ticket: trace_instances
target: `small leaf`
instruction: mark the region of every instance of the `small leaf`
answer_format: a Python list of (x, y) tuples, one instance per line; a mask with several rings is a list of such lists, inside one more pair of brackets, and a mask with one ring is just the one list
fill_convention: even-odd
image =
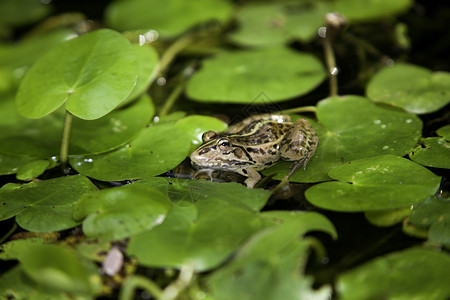
[(30, 180), (40, 175), (50, 166), (50, 162), (47, 160), (34, 160), (25, 164), (20, 167), (16, 176), (17, 180)]
[(99, 180), (108, 181), (117, 181), (131, 179), (136, 179), (158, 175), (168, 171), (175, 167), (185, 159), (188, 154), (191, 143), (190, 139), (183, 130), (176, 128), (172, 123), (153, 126), (146, 128), (140, 132), (138, 136), (128, 144), (109, 153), (80, 156), (71, 156), (70, 161), (71, 166), (82, 174)]
[(450, 124), (437, 130), (436, 133), (442, 136), (441, 138), (435, 137), (426, 138), (421, 141), (421, 145), (418, 145), (409, 155), (412, 160), (420, 164), (431, 167), (442, 168), (450, 169)]
[(400, 208), (421, 202), (438, 190), (441, 178), (421, 166), (404, 158), (388, 155), (357, 160), (342, 164), (330, 171), (329, 176), (337, 181), (321, 183), (311, 187), (304, 193), (309, 202), (319, 207), (337, 211), (357, 211), (382, 210)]
[(160, 1), (156, 0), (136, 0), (118, 1), (116, 0), (110, 4), (106, 11), (106, 21), (111, 27), (122, 31), (138, 29), (152, 29), (157, 31), (162, 38), (172, 38), (183, 33), (193, 26), (215, 19), (221, 22), (225, 22), (229, 17), (231, 10), (231, 6), (229, 2), (224, 0), (199, 0), (195, 1), (173, 0)]
[(41, 1), (31, 0), (2, 0), (0, 3), (0, 25), (3, 26), (7, 25), (12, 26), (18, 26), (27, 24), (33, 22), (37, 21), (49, 14), (52, 8), (47, 4)]
[(153, 188), (141, 185), (126, 185), (126, 186), (101, 190), (97, 192), (87, 194), (82, 197), (74, 207), (73, 215), (74, 219), (79, 221), (83, 219), (83, 232), (89, 237), (96, 237), (107, 238), (115, 240), (122, 239), (143, 231), (148, 230), (160, 224), (166, 216), (171, 206), (171, 204), (165, 195)]
[(372, 224), (379, 227), (392, 226), (396, 224), (401, 222), (411, 214), (411, 207), (406, 207), (404, 208), (393, 209), (387, 210), (381, 210), (369, 211), (365, 212), (365, 216), (368, 221)]
[(450, 295), (450, 286), (447, 281), (450, 277), (450, 257), (447, 253), (429, 249), (416, 247), (377, 258), (362, 265), (339, 276), (337, 280), (337, 291), (339, 298), (343, 300), (370, 299), (425, 299), (434, 300), (447, 299)]
[(67, 110), (76, 116), (83, 119), (97, 119), (107, 114), (123, 101), (130, 93), (135, 85), (137, 76), (136, 55), (131, 45), (127, 39), (118, 33), (108, 29), (101, 29), (62, 43), (48, 52), (35, 63), (23, 80), (19, 88), (16, 100), (18, 111), (26, 117), (31, 118), (40, 118), (56, 110), (64, 103)]
[(202, 68), (192, 76), (188, 83), (186, 92), (189, 97), (195, 100), (206, 102), (237, 103), (245, 103), (258, 104), (268, 100), (258, 97), (262, 92), (273, 102), (285, 100), (308, 93), (320, 84), (325, 77), (324, 69), (320, 61), (310, 54), (303, 53), (280, 47), (259, 50), (251, 50), (220, 53), (212, 58), (204, 60)]
[(421, 114), (433, 112), (439, 110), (450, 102), (450, 73), (444, 72), (436, 72), (434, 73), (427, 69), (422, 67), (406, 64), (399, 64), (384, 69), (374, 76), (367, 87), (367, 96), (374, 101), (385, 103), (400, 107), (410, 112), (417, 114)]
[(21, 227), (30, 231), (43, 232), (57, 231), (74, 227), (79, 224), (72, 218), (73, 206), (83, 194), (96, 190), (96, 188), (89, 179), (83, 176), (68, 176), (37, 182), (33, 182), (13, 190), (8, 190), (0, 189), (0, 203), (1, 207), (0, 214), (0, 220), (5, 220), (10, 218), (16, 216), (16, 221)]
[(412, 4), (413, 0), (400, 0), (394, 1), (386, 0), (370, 1), (348, 0), (337, 0), (329, 11), (336, 11), (344, 15), (348, 20), (353, 21), (370, 21), (380, 19), (384, 19), (406, 11)]
[(239, 9), (236, 16), (238, 24), (238, 30), (230, 35), (231, 40), (236, 43), (249, 46), (269, 46), (285, 44), (297, 39), (304, 42), (309, 42), (317, 36), (317, 30), (324, 21), (324, 16), (327, 11), (327, 7), (321, 2), (316, 1), (309, 3), (297, 3), (293, 2), (287, 3), (264, 3), (246, 4)]
[(14, 240), (8, 242), (1, 245), (0, 246), (0, 259), (4, 260), (8, 260), (17, 259), (22, 252), (29, 247), (35, 244), (41, 244), (45, 242), (44, 238), (40, 237), (33, 237), (33, 238)]
[(432, 197), (430, 197), (419, 205), (412, 211), (409, 221), (415, 226), (429, 228), (428, 235), (429, 240), (437, 243), (450, 245), (450, 229), (449, 225), (450, 221), (450, 199), (443, 199)]

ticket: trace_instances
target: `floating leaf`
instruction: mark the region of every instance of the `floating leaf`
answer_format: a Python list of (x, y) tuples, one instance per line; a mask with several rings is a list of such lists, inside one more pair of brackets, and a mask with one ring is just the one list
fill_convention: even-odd
[[(299, 224), (307, 225), (302, 220), (306, 215), (309, 220), (310, 214), (291, 214), (287, 212), (269, 212), (268, 214), (275, 218), (279, 218), (286, 222), (268, 228), (252, 236), (249, 240), (237, 253), (232, 261), (209, 276), (206, 281), (208, 288), (214, 297), (218, 299), (262, 299), (266, 300), (285, 299), (329, 299), (331, 291), (329, 287), (325, 287), (319, 290), (312, 290), (312, 279), (298, 273), (304, 268), (308, 257), (309, 242), (299, 239), (307, 230), (302, 226), (295, 226)], [(320, 219), (318, 214), (314, 214), (315, 219)], [(333, 227), (328, 221), (328, 226), (334, 231)]]
[(18, 111), (26, 117), (31, 118), (40, 118), (54, 111), (65, 103), (65, 108), (77, 117), (90, 120), (99, 118), (107, 114), (123, 101), (131, 92), (136, 82), (137, 73), (136, 54), (128, 40), (118, 33), (108, 29), (101, 29), (62, 43), (45, 54), (34, 64), (21, 83), (16, 100)]
[(370, 21), (378, 19), (384, 19), (406, 11), (412, 4), (413, 0), (400, 0), (394, 1), (384, 0), (370, 1), (348, 0), (338, 0), (334, 2), (334, 5), (330, 11), (336, 11), (344, 15), (348, 20), (353, 21)]
[[(138, 101), (121, 109), (117, 109), (100, 119), (88, 121), (74, 118), (70, 138), (70, 154), (96, 153), (110, 150), (128, 141), (148, 124), (154, 111), (153, 105), (147, 95), (143, 95)], [(17, 112), (12, 102), (8, 101), (0, 102), (0, 126), (2, 130), (0, 134), (0, 153), (15, 155), (26, 155), (39, 158), (48, 158), (59, 154), (64, 116), (64, 110), (59, 110), (38, 120), (32, 120), (21, 117)]]
[(16, 174), (20, 167), (35, 160), (35, 158), (26, 156), (13, 156), (0, 154), (0, 175)]
[[(206, 194), (202, 192), (201, 185), (190, 193), (186, 193), (185, 189), (190, 187), (183, 180), (180, 185), (178, 180), (166, 182), (165, 188), (173, 203), (175, 204), (164, 222), (160, 225), (151, 230), (131, 237), (128, 247), (128, 254), (136, 256), (139, 264), (152, 267), (170, 267), (179, 268), (185, 265), (190, 265), (198, 271), (205, 271), (217, 266), (235, 251), (242, 241), (254, 232), (261, 228), (262, 222), (258, 215), (245, 204), (245, 198), (240, 193), (234, 196), (225, 194), (223, 189), (219, 195), (219, 184), (215, 184), (215, 192), (210, 185), (206, 185)], [(261, 200), (267, 200), (268, 192), (259, 192), (251, 190), (247, 194), (261, 195)], [(236, 201), (226, 201), (227, 195), (232, 199), (240, 198), (244, 203), (236, 203)], [(155, 179), (157, 189), (161, 189), (161, 180)], [(237, 184), (229, 184), (228, 188), (232, 189), (236, 188)]]
[(373, 260), (357, 268), (340, 275), (337, 281), (337, 291), (339, 298), (343, 300), (358, 299), (380, 299), (384, 298), (395, 299), (425, 299), (434, 300), (447, 299), (450, 295), (450, 285), (447, 283), (450, 278), (450, 256), (444, 252), (439, 252), (435, 250), (417, 247), (394, 253)]
[(177, 128), (172, 124), (162, 124), (147, 128), (141, 131), (138, 136), (127, 145), (107, 153), (82, 156), (71, 156), (70, 161), (71, 166), (82, 174), (99, 180), (108, 181), (117, 181), (131, 179), (137, 179), (161, 174), (170, 170), (175, 167), (185, 159), (188, 154), (191, 143), (190, 139), (183, 130)]
[(204, 132), (211, 130), (218, 132), (223, 131), (228, 126), (224, 122), (217, 119), (213, 117), (196, 115), (192, 115), (181, 119), (175, 123), (175, 126), (185, 131), (191, 137), (192, 145), (190, 150), (191, 152), (196, 148), (202, 143), (202, 136)]
[(204, 60), (202, 68), (192, 76), (187, 85), (187, 95), (192, 99), (205, 102), (241, 103), (261, 104), (264, 99), (258, 98), (262, 92), (273, 102), (285, 100), (308, 93), (320, 84), (325, 77), (324, 69), (320, 61), (312, 55), (291, 50), (287, 48), (276, 47), (260, 50), (253, 50), (229, 52), (222, 52), (212, 58)]
[(401, 222), (411, 214), (411, 207), (405, 207), (403, 208), (394, 209), (386, 210), (381, 210), (369, 211), (365, 212), (366, 219), (372, 224), (380, 227), (391, 226)]
[(328, 173), (330, 177), (339, 181), (321, 183), (313, 186), (304, 193), (309, 201), (318, 207), (338, 211), (357, 211), (382, 210), (400, 208), (421, 202), (438, 190), (441, 178), (425, 168), (404, 158), (388, 155), (384, 155), (347, 162), (335, 168)]
[(148, 88), (151, 83), (155, 78), (159, 70), (159, 59), (157, 51), (154, 48), (144, 44), (141, 46), (137, 45), (133, 45), (137, 56), (138, 68), (138, 76), (136, 84), (132, 92), (128, 97), (121, 105), (123, 105), (134, 99), (138, 96), (144, 93)]
[(385, 103), (400, 107), (410, 112), (417, 114), (421, 114), (433, 112), (439, 110), (450, 102), (450, 73), (444, 72), (433, 72), (425, 68), (413, 65), (405, 64), (399, 64), (384, 69), (374, 76), (367, 87), (367, 96), (374, 101)]
[(26, 24), (37, 21), (50, 13), (51, 7), (47, 4), (41, 1), (35, 0), (2, 0), (0, 3), (0, 25), (4, 25), (17, 26)]
[(88, 295), (92, 295), (99, 292), (100, 284), (100, 279), (97, 273), (97, 267), (91, 262), (81, 261), (71, 249), (62, 246), (49, 244), (34, 244), (25, 249), (19, 256), (19, 260), (22, 264), (23, 269), (34, 281), (55, 291), (65, 291), (71, 293), (78, 293)]
[(232, 41), (242, 45), (255, 46), (272, 46), (278, 44), (285, 44), (294, 40), (298, 39), (304, 42), (309, 42), (317, 36), (317, 31), (323, 22), (327, 7), (321, 2), (316, 1), (309, 3), (264, 3), (248, 4), (243, 6), (237, 11), (236, 18), (239, 25), (238, 30), (230, 35)]
[(195, 1), (173, 0), (160, 1), (156, 0), (124, 0), (111, 3), (106, 11), (106, 21), (111, 27), (122, 31), (126, 30), (143, 29), (155, 29), (162, 38), (171, 38), (181, 34), (186, 31), (191, 27), (214, 19), (223, 22), (227, 20), (231, 12), (231, 6), (229, 2), (224, 0), (199, 0)]
[[(376, 105), (365, 98), (357, 96), (347, 96), (343, 97), (334, 97), (318, 102), (317, 111), (318, 124), (311, 122), (319, 138), (319, 145), (314, 155), (304, 170), (299, 168), (290, 178), (291, 182), (315, 182), (329, 180), (328, 172), (336, 166), (344, 162), (361, 158), (387, 154), (403, 156), (411, 151), (421, 136), (422, 122), (416, 115), (393, 109)], [(264, 171), (266, 175), (275, 174), (274, 179), (282, 179), (288, 172), (289, 166), (293, 163), (281, 162), (276, 166)]]
[(450, 169), (450, 124), (437, 130), (436, 133), (442, 136), (441, 138), (435, 137), (421, 139), (421, 144), (416, 147), (409, 155), (412, 160), (420, 164), (427, 166), (439, 168), (445, 168)]
[(74, 219), (80, 221), (84, 218), (83, 225), (83, 232), (89, 237), (98, 237), (118, 240), (152, 228), (160, 224), (166, 216), (171, 206), (171, 204), (167, 197), (157, 190), (151, 187), (142, 185), (126, 185), (126, 186), (101, 190), (97, 192), (87, 194), (82, 197), (75, 206), (73, 214)]
[(412, 211), (409, 221), (415, 226), (429, 228), (428, 235), (429, 240), (433, 242), (450, 245), (450, 229), (449, 225), (450, 219), (450, 199), (441, 199), (433, 197), (430, 197), (419, 205)]
[(22, 180), (30, 180), (42, 174), (51, 164), (49, 160), (33, 160), (21, 166), (20, 167), (17, 174), (17, 179)]
[(0, 215), (0, 220), (5, 220), (10, 218), (16, 216), (16, 221), (21, 227), (30, 231), (43, 232), (57, 231), (74, 227), (79, 224), (72, 218), (73, 206), (83, 194), (96, 190), (96, 187), (92, 184), (90, 180), (83, 176), (68, 176), (37, 182), (33, 182), (13, 190), (0, 189), (0, 202), (1, 206)]
[(44, 238), (38, 237), (33, 237), (33, 238), (14, 240), (8, 242), (1, 245), (0, 246), (0, 259), (4, 260), (8, 260), (17, 259), (22, 252), (29, 247), (35, 244), (41, 244), (45, 242)]
[(207, 199), (211, 198), (227, 202), (237, 207), (248, 208), (255, 211), (258, 211), (264, 207), (270, 196), (270, 191), (259, 189), (249, 189), (240, 184), (234, 183), (219, 183), (210, 181), (170, 178), (153, 177), (140, 180), (134, 183), (149, 185), (158, 189), (164, 193), (176, 204), (180, 201), (190, 201), (194, 203), (203, 199)]

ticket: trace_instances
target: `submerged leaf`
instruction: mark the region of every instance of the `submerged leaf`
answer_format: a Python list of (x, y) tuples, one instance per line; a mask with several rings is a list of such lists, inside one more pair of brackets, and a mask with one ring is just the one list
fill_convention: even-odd
[(443, 168), (450, 169), (450, 125), (442, 127), (435, 132), (443, 137), (432, 137), (421, 140), (421, 144), (416, 147), (409, 155), (412, 160), (420, 164), (427, 166), (439, 168)]

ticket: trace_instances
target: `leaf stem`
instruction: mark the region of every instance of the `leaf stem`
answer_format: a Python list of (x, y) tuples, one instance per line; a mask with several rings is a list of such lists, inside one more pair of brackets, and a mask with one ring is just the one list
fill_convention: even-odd
[(138, 287), (143, 289), (150, 293), (154, 297), (157, 299), (161, 299), (162, 291), (158, 285), (151, 280), (145, 277), (137, 275), (132, 275), (127, 277), (122, 286), (119, 297), (120, 300), (130, 300), (134, 299), (134, 292)]
[(166, 115), (170, 110), (182, 92), (185, 86), (185, 82), (184, 80), (176, 86), (174, 90), (172, 90), (172, 91), (165, 102), (159, 113), (159, 117), (162, 117)]
[(72, 121), (73, 117), (71, 113), (70, 112), (66, 110), (64, 121), (64, 124), (62, 136), (60, 151), (60, 162), (63, 168), (65, 168), (67, 164), (68, 160), (69, 147), (70, 135)]
[(195, 272), (193, 266), (189, 265), (183, 265), (180, 271), (178, 278), (172, 283), (167, 286), (162, 293), (161, 297), (158, 297), (158, 300), (175, 300), (179, 295), (183, 291), (187, 288), (192, 281), (194, 277)]
[(333, 51), (331, 40), (329, 37), (326, 37), (323, 44), (324, 48), (324, 52), (327, 68), (329, 79), (330, 96), (337, 96), (338, 94), (338, 83), (337, 79), (338, 69), (336, 65), (334, 50)]
[(12, 227), (0, 240), (0, 244), (1, 244), (9, 238), (14, 232), (17, 228), (17, 223), (14, 223)]
[(160, 73), (163, 73), (165, 70), (170, 64), (179, 52), (180, 52), (185, 48), (191, 43), (192, 43), (193, 39), (192, 35), (185, 35), (177, 40), (169, 46), (162, 56), (160, 61), (160, 65), (159, 67)]

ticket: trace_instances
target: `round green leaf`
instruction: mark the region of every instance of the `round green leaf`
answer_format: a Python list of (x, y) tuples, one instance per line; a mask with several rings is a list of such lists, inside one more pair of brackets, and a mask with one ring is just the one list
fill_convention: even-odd
[(384, 69), (374, 76), (367, 87), (367, 96), (374, 101), (385, 103), (400, 107), (410, 112), (418, 114), (430, 113), (436, 111), (450, 103), (450, 73), (444, 72), (432, 72), (425, 68), (417, 66), (405, 64), (399, 64)]
[(45, 16), (50, 13), (51, 7), (47, 4), (41, 1), (35, 0), (2, 0), (0, 3), (0, 25), (4, 25), (17, 26), (26, 24), (37, 21)]
[(191, 115), (176, 122), (175, 126), (183, 130), (190, 135), (192, 143), (191, 152), (197, 148), (202, 142), (202, 136), (204, 132), (211, 130), (218, 132), (225, 130), (227, 126), (224, 122), (219, 120), (216, 118), (207, 116), (195, 115)]
[(161, 174), (170, 170), (175, 167), (185, 159), (188, 154), (191, 143), (190, 139), (181, 129), (177, 128), (172, 124), (162, 124), (146, 128), (141, 131), (137, 137), (128, 144), (111, 152), (99, 154), (80, 156), (71, 156), (70, 163), (73, 168), (82, 174), (99, 180), (108, 181), (117, 181), (131, 179), (137, 179)]
[(121, 105), (127, 104), (130, 101), (134, 99), (138, 96), (144, 93), (148, 88), (157, 75), (159, 70), (159, 59), (157, 51), (153, 48), (145, 44), (141, 46), (139, 45), (132, 45), (136, 53), (138, 66), (138, 75), (136, 85), (131, 93), (125, 101)]
[(427, 138), (423, 139), (420, 143), (409, 155), (412, 160), (420, 164), (427, 166), (439, 168), (445, 168), (450, 169), (450, 124), (437, 130), (437, 134), (442, 136), (441, 138), (435, 137)]
[[(329, 180), (328, 172), (335, 167), (343, 162), (366, 157), (389, 154), (403, 156), (412, 150), (421, 136), (422, 122), (416, 115), (387, 107), (380, 106), (373, 103), (365, 98), (357, 96), (347, 96), (343, 97), (334, 97), (319, 102), (317, 106), (317, 116), (319, 123), (311, 122), (319, 138), (318, 148), (305, 169), (298, 169), (290, 178), (291, 182), (315, 182)], [(293, 163), (281, 162), (276, 166), (265, 171), (265, 175), (275, 174), (274, 179), (282, 179), (288, 172), (289, 166)]]
[(107, 238), (115, 240), (122, 239), (143, 231), (148, 230), (160, 224), (165, 218), (171, 206), (170, 202), (166, 196), (154, 188), (142, 185), (127, 185), (122, 187), (106, 189), (84, 195), (74, 207), (73, 215), (74, 219), (79, 221), (83, 219), (83, 232), (89, 237), (96, 237)]
[(407, 10), (411, 5), (413, 1), (411, 0), (399, 0), (395, 1), (385, 0), (370, 1), (350, 0), (337, 0), (329, 11), (336, 11), (344, 15), (348, 20), (353, 21), (371, 21), (377, 19), (383, 19), (398, 14)]
[(74, 227), (79, 224), (72, 218), (73, 206), (83, 194), (96, 190), (96, 188), (90, 180), (83, 176), (67, 176), (38, 182), (34, 182), (24, 185), (17, 189), (11, 190), (0, 189), (0, 204), (2, 209), (0, 211), (0, 220), (5, 220), (10, 218), (16, 216), (16, 221), (21, 227), (30, 231), (41, 232), (46, 232), (62, 230)]
[(360, 211), (393, 209), (408, 206), (422, 202), (429, 196), (434, 194), (438, 190), (441, 178), (421, 166), (404, 158), (388, 155), (357, 160), (342, 164), (329, 172), (330, 177), (339, 181), (321, 183), (313, 186), (306, 191), (305, 195), (312, 204), (322, 208), (338, 211)]
[(255, 46), (272, 46), (276, 44), (285, 44), (294, 40), (298, 39), (304, 42), (310, 41), (316, 37), (318, 29), (324, 21), (324, 16), (327, 11), (324, 3), (316, 1), (309, 3), (297, 3), (293, 2), (287, 3), (266, 3), (249, 4), (244, 6), (237, 11), (236, 17), (239, 25), (238, 30), (230, 35), (232, 41), (242, 45)]
[(35, 160), (35, 158), (27, 156), (18, 156), (6, 155), (0, 154), (0, 175), (16, 174), (20, 167)]
[(107, 114), (123, 101), (131, 92), (136, 82), (137, 73), (136, 54), (128, 40), (118, 33), (108, 29), (101, 29), (62, 43), (45, 54), (34, 64), (21, 83), (16, 100), (18, 111), (28, 118), (40, 118), (54, 111), (64, 103), (67, 110), (79, 118), (92, 120), (99, 118)]
[(83, 294), (94, 294), (92, 281), (99, 281), (99, 276), (96, 271), (96, 266), (91, 263), (82, 263), (72, 250), (59, 245), (43, 244), (34, 244), (25, 249), (19, 257), (19, 259), (25, 272), (35, 281), (53, 290), (60, 291), (73, 292)]
[(41, 237), (33, 237), (25, 239), (12, 240), (8, 242), (1, 245), (0, 246), (0, 259), (4, 260), (8, 260), (17, 259), (23, 251), (29, 247), (34, 245), (36, 244), (40, 244), (45, 243), (45, 239)]
[(340, 275), (337, 281), (337, 292), (341, 300), (372, 299), (381, 299), (385, 298), (402, 300), (413, 299), (425, 299), (434, 300), (447, 299), (450, 295), (450, 286), (448, 283), (450, 279), (450, 257), (447, 253), (437, 251), (433, 249), (417, 248), (412, 248), (375, 259), (355, 269)]
[(202, 68), (192, 76), (187, 85), (187, 95), (192, 99), (204, 102), (243, 103), (259, 104), (267, 100), (259, 97), (263, 92), (273, 102), (285, 100), (308, 93), (320, 84), (325, 77), (324, 69), (320, 61), (312, 55), (295, 51), (287, 48), (276, 47), (260, 50), (253, 50), (229, 52), (222, 52), (212, 58), (204, 60)]
[(414, 225), (429, 228), (428, 234), (429, 240), (438, 243), (450, 245), (450, 230), (449, 226), (450, 218), (450, 199), (442, 199), (431, 197), (413, 209), (409, 221)]
[[(217, 266), (236, 250), (240, 243), (251, 234), (261, 228), (262, 222), (256, 213), (246, 205), (241, 203), (229, 202), (224, 192), (218, 196), (219, 184), (217, 184), (214, 191), (203, 193), (200, 185), (188, 195), (184, 190), (190, 186), (182, 183), (181, 187), (177, 181), (170, 181), (166, 183), (166, 191), (170, 196), (173, 203), (175, 204), (164, 222), (151, 230), (132, 236), (129, 243), (127, 254), (136, 256), (139, 264), (152, 267), (169, 267), (180, 268), (184, 265), (190, 265), (198, 271), (205, 271)], [(268, 193), (250, 192), (246, 194), (262, 194), (266, 200)], [(227, 186), (235, 189), (236, 184)]]
[(380, 227), (391, 226), (401, 222), (411, 214), (411, 207), (404, 207), (406, 208), (390, 209), (392, 210), (369, 211), (365, 212), (365, 216), (368, 221), (372, 224)]
[(166, 38), (171, 38), (181, 34), (186, 31), (191, 27), (198, 24), (215, 19), (224, 23), (228, 18), (231, 11), (231, 6), (229, 2), (224, 0), (198, 0), (194, 1), (174, 0), (159, 1), (157, 0), (117, 0), (110, 4), (106, 11), (106, 21), (111, 27), (119, 30), (150, 29), (156, 30), (161, 37)]
[(18, 171), (16, 177), (19, 180), (30, 180), (40, 175), (50, 166), (50, 162), (47, 160), (33, 160), (21, 166)]
[(238, 207), (248, 208), (255, 211), (262, 209), (267, 202), (270, 196), (270, 192), (262, 189), (249, 189), (240, 184), (234, 183), (221, 183), (203, 180), (196, 180), (176, 178), (169, 178), (153, 177), (136, 181), (135, 184), (144, 184), (156, 188), (165, 194), (176, 204), (180, 201), (188, 199), (194, 203), (204, 198), (208, 199), (211, 198), (227, 202)]

